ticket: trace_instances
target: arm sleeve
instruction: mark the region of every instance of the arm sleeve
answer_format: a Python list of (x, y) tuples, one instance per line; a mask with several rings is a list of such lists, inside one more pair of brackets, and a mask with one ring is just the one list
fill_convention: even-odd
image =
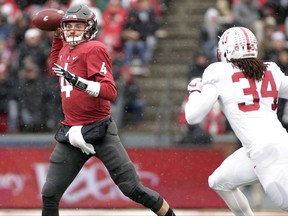
[(101, 82), (100, 83), (100, 91), (98, 97), (108, 100), (112, 101), (116, 99), (117, 95), (117, 89), (115, 84), (113, 80), (113, 82), (110, 82), (105, 80)]
[(53, 72), (52, 68), (54, 65), (54, 63), (57, 63), (59, 51), (60, 51), (63, 45), (63, 42), (61, 38), (56, 38), (54, 37), (52, 42), (51, 53), (50, 51), (49, 67), (49, 71), (51, 75), (55, 76), (57, 75)]
[(112, 70), (112, 64), (111, 59), (109, 55), (105, 49), (101, 48), (96, 48), (98, 49), (93, 50), (88, 54), (89, 58), (87, 59), (88, 75), (89, 77), (94, 76), (95, 76), (95, 81), (100, 83), (100, 91), (98, 97), (99, 97), (106, 100), (112, 101), (116, 99), (117, 95), (117, 89), (116, 85), (114, 81)]
[(185, 109), (185, 116), (187, 123), (191, 125), (200, 123), (212, 108), (219, 96), (218, 89), (214, 86), (210, 84), (206, 84), (208, 85), (204, 85), (201, 93), (197, 92), (195, 92), (191, 93), (186, 104)]
[(218, 81), (218, 75), (219, 75), (216, 64), (210, 64), (205, 70), (202, 77), (202, 83), (203, 87), (201, 92), (195, 92), (191, 93), (186, 104), (185, 109), (185, 116), (187, 123), (192, 125), (200, 123), (212, 108), (215, 103), (217, 100), (220, 94), (219, 89), (215, 86)]

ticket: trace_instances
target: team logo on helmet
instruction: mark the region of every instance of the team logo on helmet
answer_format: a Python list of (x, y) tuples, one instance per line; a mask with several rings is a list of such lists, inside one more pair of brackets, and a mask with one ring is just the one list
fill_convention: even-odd
[(257, 40), (255, 36), (249, 29), (242, 27), (233, 27), (228, 29), (224, 32), (220, 38), (218, 45), (218, 60), (224, 62), (228, 62), (232, 59), (253, 58), (257, 58), (258, 53), (257, 44)]

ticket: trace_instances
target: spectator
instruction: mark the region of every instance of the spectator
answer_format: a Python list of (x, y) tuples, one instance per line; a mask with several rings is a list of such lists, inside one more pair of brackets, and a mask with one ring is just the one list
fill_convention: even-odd
[(189, 66), (187, 73), (187, 80), (189, 81), (193, 78), (198, 77), (202, 77), (202, 75), (204, 71), (204, 69), (208, 66), (209, 62), (208, 56), (202, 51), (197, 51), (194, 56), (194, 60), (192, 64), (190, 65)]
[(146, 44), (145, 57), (147, 64), (150, 64), (152, 60), (157, 43), (157, 40), (156, 33), (160, 26), (156, 15), (155, 11), (151, 2), (153, 0), (138, 0), (138, 6), (136, 10), (138, 11), (140, 21), (143, 23), (146, 28), (145, 33), (146, 31)]
[(288, 12), (288, 1), (286, 0), (267, 0), (266, 4), (264, 5), (268, 8), (273, 12), (273, 15), (276, 21), (278, 27), (280, 31), (284, 31), (284, 26), (285, 20), (287, 16)]
[(12, 25), (14, 24), (16, 20), (20, 17), (22, 12), (15, 1), (16, 0), (1, 0), (0, 3), (0, 13), (6, 17), (7, 17), (7, 22)]
[[(124, 51), (126, 59), (126, 64), (130, 65), (135, 64), (135, 60), (140, 59), (140, 66), (141, 70), (139, 72), (140, 74), (149, 75), (149, 65), (153, 56), (154, 50), (157, 42), (156, 33), (159, 27), (153, 8), (151, 6), (150, 0), (139, 0), (138, 8), (132, 8), (129, 12), (127, 20), (124, 25), (122, 33), (122, 37), (124, 41)], [(134, 75), (136, 73), (133, 71)]]
[[(280, 98), (278, 100), (278, 107), (277, 112), (278, 118), (288, 133), (288, 102), (286, 99)], [(288, 50), (287, 48), (280, 51), (276, 62), (285, 75), (288, 75)]]
[(50, 49), (49, 45), (43, 42), (42, 37), (42, 32), (39, 30), (35, 28), (29, 28), (25, 33), (25, 37), (24, 41), (20, 44), (16, 52), (17, 52), (17, 62), (18, 64), (16, 70), (19, 71), (24, 65), (24, 64), (23, 60), (27, 57), (28, 57), (32, 58), (34, 63), (36, 63), (37, 67), (40, 71), (41, 75), (46, 75), (46, 71), (47, 59), (50, 53)]
[(0, 65), (1, 71), (8, 71), (10, 66), (12, 63), (14, 59), (13, 58), (13, 53), (9, 46), (7, 44), (5, 39), (1, 38), (0, 39)]
[[(53, 104), (49, 100), (51, 93), (51, 87), (49, 82), (47, 82), (46, 77), (42, 76), (39, 68), (36, 62), (29, 56), (24, 59), (23, 64), (23, 69), (19, 71), (19, 81), (17, 90), (16, 95), (16, 99), (19, 105), (19, 109), (20, 129), (23, 132), (40, 132), (47, 131), (47, 123), (49, 120), (49, 116), (46, 116), (52, 112), (48, 110), (53, 108)], [(48, 103), (50, 105), (45, 105)], [(41, 110), (41, 112), (38, 111)]]
[(223, 22), (228, 23), (234, 23), (234, 18), (231, 8), (231, 1), (229, 0), (217, 0), (216, 3), (216, 7), (220, 14), (220, 15), (223, 20)]
[(112, 115), (119, 128), (121, 128), (123, 125), (124, 105), (124, 79), (122, 79), (121, 75), (127, 70), (131, 71), (131, 68), (125, 64), (125, 60), (122, 58), (114, 57), (112, 55), (112, 70), (115, 83), (117, 87), (117, 91), (118, 91), (116, 100), (115, 100), (111, 103)]
[(285, 40), (285, 34), (283, 32), (279, 31), (274, 31), (271, 36), (271, 44), (270, 49), (266, 49), (264, 58), (270, 61), (274, 61), (276, 62), (278, 58), (279, 54), (279, 52), (285, 48), (286, 41)]
[(220, 103), (218, 102), (216, 102), (211, 110), (210, 110), (201, 123), (204, 130), (213, 136), (227, 133), (227, 128), (229, 128), (229, 126), (226, 118), (220, 108)]
[(140, 58), (140, 63), (142, 67), (146, 67), (148, 62), (147, 61), (145, 53), (146, 49), (146, 28), (139, 18), (139, 15), (136, 10), (131, 10), (128, 15), (128, 17), (124, 25), (123, 29), (122, 34), (121, 34), (124, 41), (124, 43), (125, 63), (130, 66), (131, 66), (133, 62), (131, 61), (135, 60), (135, 55), (137, 54)]
[(5, 133), (9, 132), (9, 104), (13, 97), (13, 86), (11, 81), (9, 78), (9, 73), (5, 64), (0, 64), (0, 133)]
[(257, 39), (261, 41), (262, 40), (263, 30), (263, 25), (262, 23), (260, 14), (261, 8), (257, 0), (241, 0), (237, 3), (232, 4), (232, 8), (235, 24), (239, 26), (243, 26), (248, 28), (252, 30), (252, 32), (255, 32), (255, 35)]
[(209, 8), (205, 13), (204, 17), (204, 21), (201, 28), (199, 37), (200, 47), (205, 53), (207, 55), (210, 62), (214, 62), (217, 61), (217, 54), (218, 36), (222, 34), (222, 28), (219, 17), (220, 18), (218, 10), (214, 8)]
[(276, 22), (274, 18), (275, 17), (269, 16), (264, 19), (264, 21), (263, 36), (261, 41), (258, 41), (261, 43), (259, 47), (258, 46), (259, 52), (259, 57), (260, 57), (266, 60), (270, 60), (269, 59), (265, 59), (269, 57), (268, 56), (269, 51), (271, 50), (273, 46), (272, 43), (272, 36), (275, 31), (276, 31), (277, 27), (277, 26)]
[(61, 95), (58, 93), (62, 90), (58, 89), (60, 88), (57, 78), (49, 76), (48, 77), (44, 77), (43, 79), (46, 85), (45, 86), (45, 91), (43, 95), (44, 97), (43, 105), (46, 109), (45, 110), (46, 113), (44, 117), (45, 130), (49, 132), (55, 132), (59, 125), (58, 124), (64, 117), (63, 111), (61, 105)]
[[(138, 85), (134, 79), (131, 69), (126, 65), (126, 66), (121, 68), (121, 78), (123, 81), (123, 86), (124, 112), (124, 116), (127, 112), (128, 113), (132, 114), (132, 121), (131, 123), (136, 126), (139, 126), (143, 118), (143, 115), (145, 104), (144, 100), (141, 98), (140, 94), (140, 90)], [(124, 118), (125, 120), (125, 115)]]
[(106, 0), (95, 0), (97, 7), (102, 11), (100, 12), (104, 12), (104, 11), (106, 8), (109, 2), (109, 0), (108, 1)]
[(212, 144), (213, 140), (212, 136), (206, 131), (202, 128), (201, 124), (188, 125), (186, 120), (185, 117), (185, 106), (187, 102), (189, 94), (185, 94), (185, 95), (184, 99), (182, 103), (180, 112), (177, 117), (177, 122), (180, 127), (180, 135), (179, 140), (176, 141), (181, 145), (185, 145), (206, 146)]
[(67, 7), (67, 4), (60, 0), (48, 0), (44, 3), (43, 8), (53, 8), (61, 10), (66, 11)]
[(284, 23), (284, 30), (287, 41), (288, 39), (288, 16), (287, 16)]
[(288, 75), (288, 47), (286, 47), (279, 51), (277, 60), (276, 62), (280, 68), (282, 72), (286, 75)]
[(11, 33), (11, 24), (7, 21), (7, 17), (5, 15), (0, 13), (0, 38), (5, 39), (7, 42), (9, 38)]
[[(188, 125), (185, 119), (185, 114), (184, 109), (189, 95), (187, 94), (186, 93), (184, 99), (182, 103), (180, 112), (177, 117), (177, 121), (179, 126), (180, 126), (180, 137), (178, 141), (179, 144), (184, 145), (202, 145), (211, 144), (212, 142), (212, 138), (210, 134), (206, 131), (203, 129), (202, 124)], [(208, 66), (209, 62), (208, 57), (204, 52), (199, 50), (194, 55), (193, 61), (191, 65), (189, 65), (187, 73), (187, 80), (189, 81), (193, 78), (198, 77), (202, 77), (205, 68)]]
[[(163, 15), (163, 11), (165, 10), (165, 3), (164, 3), (159, 0), (148, 0), (152, 3), (150, 3), (158, 20), (160, 21), (161, 20)], [(122, 0), (122, 5), (126, 10), (130, 10), (133, 9), (138, 8), (141, 1), (142, 0)]]
[(126, 10), (122, 8), (120, 0), (110, 0), (107, 6), (103, 12), (103, 23), (101, 32), (99, 32), (98, 37), (98, 39), (104, 43), (107, 47), (109, 52), (112, 56), (121, 54), (123, 47), (123, 42), (121, 37), (121, 33), (123, 28), (124, 23), (126, 22), (127, 16), (127, 12)]
[[(212, 141), (212, 136), (223, 134), (227, 133), (230, 125), (228, 123), (226, 118), (223, 113), (219, 108), (219, 104), (215, 102), (215, 104), (211, 110), (203, 120), (200, 124), (190, 125), (189, 126), (185, 120), (185, 116), (183, 116), (182, 126), (184, 126), (184, 137), (182, 142), (186, 143), (203, 144), (210, 144)], [(194, 57), (194, 61), (189, 67), (187, 74), (188, 82), (193, 79), (198, 77), (202, 77), (203, 73), (205, 69), (209, 64), (209, 60), (207, 55), (201, 51), (196, 52)], [(184, 102), (183, 102), (180, 116), (178, 118), (178, 123), (181, 115), (184, 115), (184, 108), (187, 101), (186, 97)], [(183, 125), (186, 123), (187, 125)]]
[(19, 44), (23, 43), (24, 39), (25, 32), (30, 28), (30, 17), (28, 13), (23, 12), (21, 16), (17, 19), (16, 20), (15, 22), (12, 26), (11, 33), (11, 37), (13, 41), (12, 46), (12, 47), (15, 51), (19, 45)]
[(124, 9), (128, 11), (132, 9), (135, 4), (137, 4), (137, 1), (139, 0), (122, 0), (121, 3)]
[(7, 41), (4, 39), (0, 39), (0, 132), (10, 132), (9, 117), (10, 108), (10, 104), (13, 98), (13, 89), (12, 85), (13, 81), (10, 76), (9, 71), (11, 63), (12, 65), (13, 59), (13, 54), (9, 47), (8, 48)]

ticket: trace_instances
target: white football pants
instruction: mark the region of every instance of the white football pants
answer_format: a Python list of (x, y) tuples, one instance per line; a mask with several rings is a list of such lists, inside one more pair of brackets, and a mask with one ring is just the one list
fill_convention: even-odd
[(276, 205), (283, 210), (288, 210), (288, 158), (287, 154), (288, 150), (288, 143), (287, 147), (283, 145), (271, 146), (264, 148), (258, 154), (254, 154), (250, 160), (247, 155), (245, 150), (243, 147), (237, 150), (223, 161), (223, 162), (213, 173), (208, 179), (209, 185), (212, 189), (214, 189), (225, 202), (232, 212), (237, 216), (252, 216), (254, 215), (245, 196), (238, 188), (238, 187), (246, 185), (251, 185), (259, 180), (265, 192)]

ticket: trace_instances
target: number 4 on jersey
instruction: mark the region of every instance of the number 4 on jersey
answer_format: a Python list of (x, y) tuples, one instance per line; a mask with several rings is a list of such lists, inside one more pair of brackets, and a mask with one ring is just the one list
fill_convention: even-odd
[(100, 71), (102, 73), (107, 74), (107, 69), (105, 65), (105, 62), (102, 62), (102, 65)]

